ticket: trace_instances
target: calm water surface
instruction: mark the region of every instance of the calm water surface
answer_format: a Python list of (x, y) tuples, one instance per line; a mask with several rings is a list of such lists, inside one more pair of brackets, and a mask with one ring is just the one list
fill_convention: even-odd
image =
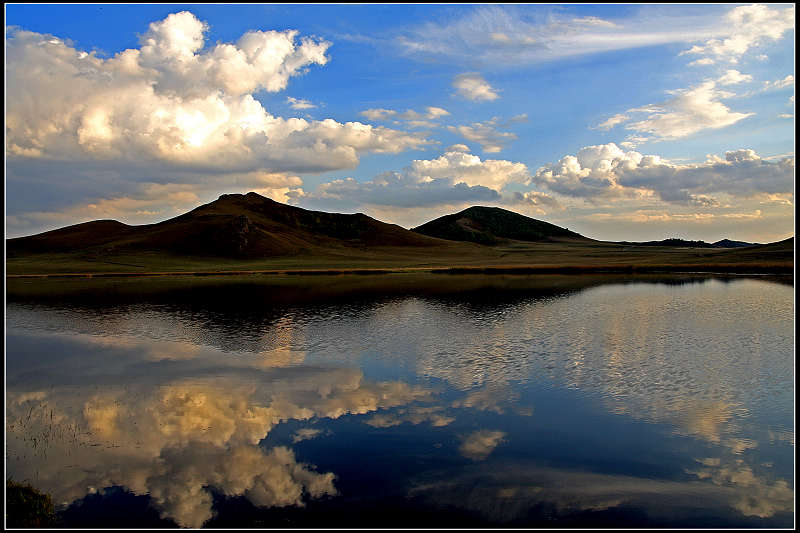
[(54, 496), (67, 526), (376, 526), (507, 526), (792, 527), (794, 520), (794, 331), (793, 286), (757, 280), (693, 279), (684, 281), (592, 283), (583, 288), (508, 290), (496, 287), (432, 294), (417, 292), (315, 300), (307, 294), (236, 285), (111, 304), (40, 302), (10, 299), (7, 308), (7, 368), (6, 385), (7, 477), (27, 481)]

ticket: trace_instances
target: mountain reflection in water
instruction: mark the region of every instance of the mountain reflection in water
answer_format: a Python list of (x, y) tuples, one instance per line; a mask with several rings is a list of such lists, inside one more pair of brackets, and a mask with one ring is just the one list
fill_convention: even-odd
[(111, 486), (148, 501), (161, 517), (192, 528), (204, 525), (265, 526), (515, 525), (782, 526), (793, 524), (793, 287), (754, 280), (685, 279), (680, 282), (614, 283), (588, 277), (563, 284), (499, 276), (483, 283), (468, 279), (463, 291), (446, 289), (452, 278), (421, 290), (413, 283), (396, 292), (336, 290), (343, 277), (321, 281), (319, 298), (299, 287), (233, 283), (167, 291), (115, 294), (103, 305), (95, 295), (74, 294), (62, 300), (9, 296), (7, 310), (7, 474), (52, 494), (68, 518), (97, 498), (120, 498)]

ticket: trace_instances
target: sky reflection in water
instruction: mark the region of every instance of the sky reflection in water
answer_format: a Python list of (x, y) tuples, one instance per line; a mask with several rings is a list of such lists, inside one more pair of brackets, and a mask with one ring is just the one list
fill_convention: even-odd
[(63, 505), (114, 485), (147, 496), (161, 516), (194, 528), (224, 511), (219, 499), (242, 497), (265, 510), (303, 505), (306, 512), (403, 502), (444, 515), (462, 513), (484, 524), (533, 525), (613, 522), (646, 525), (792, 526), (793, 518), (793, 287), (753, 280), (710, 280), (686, 284), (640, 283), (598, 285), (584, 290), (426, 296), (413, 295), (331, 302), (236, 307), (216, 297), (204, 303), (142, 303), (104, 308), (9, 301), (7, 309), (7, 473), (49, 492)]

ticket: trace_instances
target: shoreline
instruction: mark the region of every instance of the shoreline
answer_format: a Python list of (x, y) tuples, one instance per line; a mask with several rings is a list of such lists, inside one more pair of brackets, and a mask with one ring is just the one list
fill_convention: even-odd
[(569, 275), (592, 274), (630, 274), (649, 273), (702, 274), (731, 274), (754, 275), (758, 274), (789, 275), (794, 276), (794, 265), (774, 265), (720, 264), (632, 265), (511, 265), (432, 267), (344, 268), (215, 270), (166, 271), (130, 272), (67, 272), (45, 273), (7, 274), (5, 279), (86, 278), (196, 276), (243, 276), (260, 274), (285, 275), (377, 275), (395, 273), (465, 274), (530, 274), (560, 274)]

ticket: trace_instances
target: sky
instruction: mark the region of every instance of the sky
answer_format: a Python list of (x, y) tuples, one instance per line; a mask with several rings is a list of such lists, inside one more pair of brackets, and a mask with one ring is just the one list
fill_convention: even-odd
[(601, 240), (718, 239), (771, 242), (794, 236), (794, 4), (633, 5), (521, 4), (420, 5), (6, 4), (5, 74), (6, 118), (6, 236), (18, 237), (99, 218), (140, 225), (167, 220), (227, 193), (255, 192), (303, 208), (342, 213), (359, 212), (409, 228), (474, 205), (503, 207)]

